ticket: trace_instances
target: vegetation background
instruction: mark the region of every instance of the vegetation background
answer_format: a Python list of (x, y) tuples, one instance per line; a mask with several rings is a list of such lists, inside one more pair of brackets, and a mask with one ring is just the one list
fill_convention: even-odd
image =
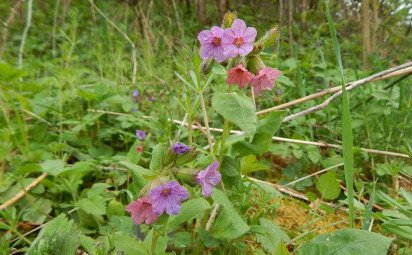
[[(155, 144), (178, 140), (187, 141), (187, 129), (168, 120), (183, 120), (187, 111), (181, 103), (190, 100), (189, 93), (176, 73), (186, 76), (194, 67), (191, 55), (198, 51), (197, 33), (221, 22), (227, 10), (236, 11), (243, 20), (257, 28), (259, 37), (277, 24), (280, 32), (276, 44), (265, 52), (265, 62), (283, 72), (272, 92), (263, 94), (256, 101), (257, 111), (297, 99), (341, 84), (323, 1), (309, 0), (215, 0), (131, 0), (127, 1), (65, 0), (2, 0), (0, 6), (0, 203), (4, 204), (34, 181), (39, 180), (22, 198), (0, 211), (0, 254), (19, 254), (29, 251), (46, 222), (56, 219), (49, 242), (70, 249), (71, 245), (80, 253), (86, 251), (92, 254), (110, 254), (112, 246), (129, 249), (125, 241), (136, 242), (130, 221), (123, 211), (134, 191), (129, 185), (131, 174), (118, 163), (136, 150), (135, 129), (145, 130), (148, 135), (144, 142), (139, 165), (148, 168)], [(412, 152), (412, 87), (410, 72), (361, 86), (349, 94), (354, 146), (355, 172), (355, 194), (358, 214), (356, 225), (393, 238), (390, 254), (412, 254), (410, 243), (412, 239), (412, 164), (410, 159)], [(249, 176), (280, 186), (298, 180), (289, 186), (284, 198), (274, 189), (270, 196), (257, 192), (248, 200), (246, 194), (252, 191), (238, 190), (234, 199), (238, 212), (252, 224), (257, 224), (262, 216), (274, 222), (273, 233), (281, 227), (290, 237), (283, 239), (290, 251), (320, 234), (327, 233), (347, 226), (347, 215), (334, 205), (345, 206), (344, 173), (339, 165), (343, 162), (341, 149), (279, 141), (271, 144), (268, 152), (247, 159), (255, 164)], [(412, 4), (410, 0), (331, 0), (329, 4), (340, 44), (345, 78), (349, 83), (412, 60)], [(337, 99), (322, 110), (282, 124), (276, 135), (284, 138), (342, 144), (342, 107)], [(228, 251), (244, 250), (246, 254), (281, 254), (269, 247), (270, 234), (247, 236), (244, 246), (235, 246)], [(327, 198), (319, 185), (321, 174), (309, 175), (332, 166), (336, 168), (328, 181), (337, 182), (339, 191), (336, 197)], [(166, 251), (190, 255), (184, 234), (171, 240)], [(290, 107), (289, 114), (301, 111), (322, 102), (324, 97)], [(194, 130), (194, 142), (205, 147), (208, 143), (202, 132)], [(223, 127), (220, 117), (211, 111), (210, 127)], [(368, 153), (359, 148), (370, 148), (382, 151), (399, 153), (404, 156)], [(202, 114), (194, 114), (193, 123), (203, 123)], [(77, 224), (57, 216), (64, 212)], [(132, 90), (139, 90), (139, 98), (132, 98)], [(303, 194), (308, 201), (297, 198), (295, 194)], [(209, 248), (209, 254), (220, 254), (213, 248)], [(327, 206), (319, 201), (330, 201), (333, 206)], [(406, 224), (389, 220), (406, 220)], [(187, 224), (185, 228), (190, 230), (195, 227)], [(365, 225), (365, 219), (373, 221)], [(61, 232), (55, 230), (64, 225)]]

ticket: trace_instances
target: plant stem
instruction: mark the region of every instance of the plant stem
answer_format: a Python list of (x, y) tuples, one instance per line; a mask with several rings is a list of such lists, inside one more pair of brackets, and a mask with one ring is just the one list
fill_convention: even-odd
[[(223, 131), (221, 139), (220, 154), (219, 161), (221, 165), (223, 159), (224, 153), (226, 151), (224, 151), (226, 139), (229, 133), (229, 123), (227, 119), (226, 118), (222, 118), (224, 119), (224, 124)], [(229, 93), (231, 93), (233, 89), (233, 86), (229, 86)]]
[(208, 143), (210, 151), (211, 154), (214, 155), (213, 148), (213, 144), (209, 127), (207, 111), (206, 112), (206, 107), (204, 98), (203, 91), (199, 93), (200, 97), (202, 110), (203, 114), (205, 127), (206, 129), (206, 133), (208, 141)]
[(159, 235), (157, 231), (155, 230), (157, 229), (153, 229), (152, 241), (151, 246), (151, 254), (155, 254), (157, 242)]

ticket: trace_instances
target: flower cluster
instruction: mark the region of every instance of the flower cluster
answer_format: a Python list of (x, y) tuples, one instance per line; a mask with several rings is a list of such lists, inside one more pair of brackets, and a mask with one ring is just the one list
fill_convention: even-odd
[[(257, 33), (256, 29), (252, 27), (248, 27), (244, 21), (240, 19), (235, 19), (230, 28), (224, 29), (214, 26), (209, 30), (203, 30), (198, 35), (198, 39), (201, 43), (200, 54), (201, 58), (206, 59), (214, 59), (219, 62), (223, 62), (227, 59), (238, 57), (246, 57), (253, 51), (254, 43)], [(262, 90), (273, 90), (275, 80), (281, 75), (280, 71), (269, 67), (265, 67), (261, 62), (256, 75), (254, 75), (248, 71), (243, 64), (239, 64), (228, 71), (227, 84), (236, 84), (241, 88), (245, 88), (249, 82), (254, 90), (255, 95), (259, 95)]]
[[(158, 181), (161, 183), (147, 191), (146, 195), (129, 204), (126, 209), (131, 215), (132, 220), (136, 224), (143, 224), (141, 223), (151, 224), (155, 223), (160, 215), (164, 213), (171, 215), (175, 215), (179, 213), (181, 208), (181, 203), (189, 198), (189, 193), (187, 189), (176, 181), (172, 180), (173, 181)], [(207, 197), (211, 196), (214, 186), (221, 182), (221, 174), (218, 172), (219, 162), (215, 161), (204, 170), (197, 172), (194, 177), (196, 182), (201, 187), (203, 196)], [(184, 155), (190, 153), (191, 150), (189, 146), (181, 143), (177, 143), (172, 146), (170, 151), (178, 155)]]

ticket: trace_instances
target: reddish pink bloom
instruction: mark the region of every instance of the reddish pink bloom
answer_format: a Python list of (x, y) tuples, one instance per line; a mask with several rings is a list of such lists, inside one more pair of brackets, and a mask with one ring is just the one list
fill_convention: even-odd
[(144, 222), (147, 224), (152, 224), (157, 220), (158, 216), (158, 215), (153, 212), (152, 202), (149, 197), (143, 197), (128, 205), (126, 209), (130, 214), (131, 212), (131, 217), (134, 223), (137, 224), (141, 224)]
[(281, 75), (281, 71), (268, 67), (267, 67), (260, 70), (259, 71), (257, 75), (253, 77), (250, 81), (251, 85), (254, 89), (254, 93), (255, 95), (259, 95), (260, 94), (262, 90), (269, 90), (273, 89), (275, 80)]
[(228, 71), (228, 76), (227, 81), (226, 79), (227, 84), (237, 84), (240, 88), (244, 88), (251, 79), (253, 77), (252, 73), (250, 73), (247, 69), (246, 70), (242, 64), (239, 65), (233, 68)]
[(136, 148), (137, 153), (140, 153), (138, 154), (142, 153), (144, 148), (143, 145), (138, 145)]

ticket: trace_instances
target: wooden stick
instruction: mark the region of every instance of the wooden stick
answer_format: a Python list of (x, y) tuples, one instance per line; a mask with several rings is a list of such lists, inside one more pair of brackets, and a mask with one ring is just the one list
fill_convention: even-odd
[(31, 183), (28, 186), (18, 193), (13, 197), (0, 206), (0, 210), (3, 210), (7, 208), (16, 202), (20, 199), (31, 190), (37, 186), (48, 174), (46, 173), (44, 173), (38, 177)]
[(26, 41), (29, 29), (31, 25), (32, 17), (32, 5), (33, 1), (32, 0), (28, 0), (27, 3), (27, 11), (26, 24), (23, 31), (22, 38), (19, 49), (18, 54), (18, 55), (17, 67), (20, 69), (22, 68), (23, 60), (23, 54)]
[[(347, 91), (349, 91), (367, 83), (373, 80), (389, 78), (394, 76), (395, 73), (396, 75), (403, 74), (407, 74), (412, 72), (412, 62), (407, 63), (395, 68), (390, 69), (357, 81), (352, 83), (347, 87)], [(309, 114), (323, 109), (342, 94), (342, 90), (339, 90), (334, 94), (322, 103), (304, 110), (297, 113), (292, 114), (284, 118), (283, 122), (286, 122), (302, 116), (308, 115)], [(401, 67), (402, 71), (401, 73), (399, 69)], [(388, 71), (391, 70), (391, 72)]]
[[(301, 140), (285, 138), (281, 137), (273, 136), (271, 141), (273, 141), (302, 144), (307, 145), (322, 147), (328, 147), (337, 149), (342, 150), (342, 146), (337, 144), (331, 144), (323, 142), (317, 142)], [(373, 149), (363, 148), (358, 148), (362, 151), (367, 153), (384, 155), (389, 156), (406, 158), (410, 158), (407, 154), (397, 153), (398, 152), (385, 151)], [(93, 112), (100, 113), (115, 115), (126, 116), (134, 116), (131, 114), (100, 110), (88, 109), (89, 112)], [(176, 124), (183, 125), (187, 126), (187, 123), (182, 121), (178, 120), (171, 119), (171, 121)], [(210, 131), (219, 132), (223, 132), (223, 129), (209, 127)], [(238, 130), (231, 130), (230, 133), (235, 134), (243, 134), (243, 132)], [(204, 131), (205, 129), (204, 127), (200, 127), (193, 124), (192, 127), (194, 129), (198, 129)], [(142, 118), (148, 119), (152, 119), (154, 117), (148, 116), (142, 116)]]
[[(402, 65), (394, 67), (373, 75), (357, 81), (346, 84), (348, 90), (350, 85), (363, 81), (362, 84), (389, 78), (400, 75), (407, 74), (412, 72), (412, 62), (409, 62)], [(297, 99), (277, 106), (262, 110), (257, 112), (257, 115), (265, 114), (266, 113), (277, 110), (285, 109), (298, 104), (311, 100), (321, 97), (328, 94), (332, 94), (342, 90), (342, 86), (337, 86), (335, 87), (329, 88), (319, 92)]]

